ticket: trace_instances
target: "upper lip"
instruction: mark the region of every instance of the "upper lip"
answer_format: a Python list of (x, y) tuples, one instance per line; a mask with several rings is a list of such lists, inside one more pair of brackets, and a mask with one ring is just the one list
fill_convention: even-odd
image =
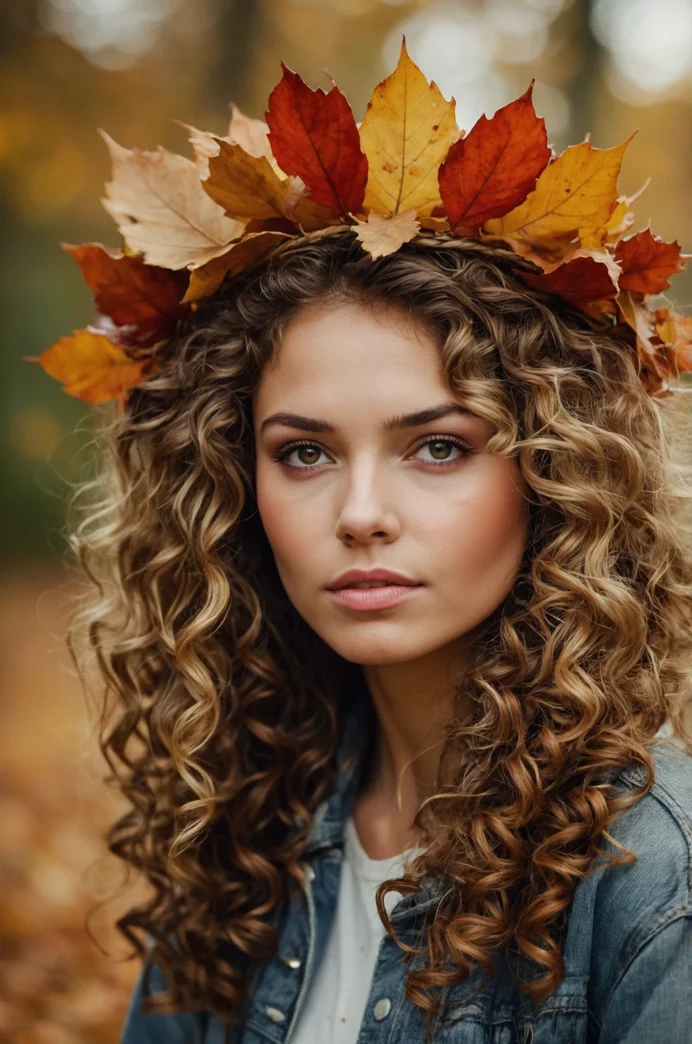
[(417, 586), (418, 582), (398, 572), (382, 568), (376, 568), (371, 570), (355, 569), (350, 569), (343, 573), (328, 585), (328, 589), (333, 590), (361, 583), (375, 581), (388, 581), (393, 584), (411, 586)]

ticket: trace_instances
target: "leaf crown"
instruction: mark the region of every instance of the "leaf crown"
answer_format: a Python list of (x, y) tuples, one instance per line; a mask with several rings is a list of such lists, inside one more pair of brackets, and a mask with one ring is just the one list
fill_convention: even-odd
[(114, 398), (120, 402), (157, 367), (179, 322), (226, 281), (253, 267), (282, 242), (337, 225), (347, 225), (373, 259), (393, 252), (420, 232), (500, 240), (524, 259), (518, 273), (530, 287), (560, 295), (606, 325), (623, 324), (631, 328), (642, 381), (651, 396), (661, 399), (680, 389), (669, 382), (683, 370), (692, 370), (692, 319), (667, 308), (651, 308), (650, 297), (668, 288), (670, 278), (691, 258), (647, 229), (626, 237), (635, 219), (630, 206), (647, 185), (632, 197), (618, 195), (617, 180), (625, 149), (634, 135), (611, 149), (594, 148), (588, 138), (557, 155), (548, 144), (544, 119), (537, 116), (532, 102), (533, 80), (524, 94), (488, 118), (483, 114), (467, 134), (456, 126), (454, 97), (448, 101), (409, 57), (404, 36), (396, 69), (376, 86), (360, 125), (336, 83), (328, 91), (314, 90), (282, 62), (283, 76), (270, 95), (264, 121), (248, 117), (232, 102), (227, 135), (217, 136), (176, 120), (188, 133), (194, 160), (165, 150), (126, 149), (101, 130), (111, 155), (113, 170), (102, 204), (118, 226), (123, 245), (115, 250), (97, 242), (60, 245), (73, 256), (94, 296), (97, 313), (94, 323), (59, 340), (33, 360), (63, 383), (65, 392), (94, 404)]

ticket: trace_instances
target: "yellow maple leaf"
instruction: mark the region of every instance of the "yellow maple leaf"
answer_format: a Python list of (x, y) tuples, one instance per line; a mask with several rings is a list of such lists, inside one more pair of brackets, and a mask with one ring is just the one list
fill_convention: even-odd
[(101, 130), (110, 152), (113, 164), (113, 180), (107, 183), (103, 206), (116, 222), (129, 250), (142, 256), (146, 262), (174, 270), (201, 265), (226, 251), (230, 242), (242, 233), (243, 223), (226, 216), (222, 208), (203, 190), (195, 162), (160, 147), (155, 151), (123, 148), (105, 132)]
[(357, 236), (366, 251), (374, 258), (394, 253), (403, 243), (410, 241), (420, 229), (420, 224), (417, 219), (415, 208), (403, 211), (391, 217), (384, 217), (373, 212), (369, 214), (367, 221), (358, 220), (355, 228)]
[(97, 404), (112, 399), (121, 400), (131, 388), (141, 383), (157, 364), (157, 360), (151, 356), (138, 360), (131, 360), (120, 345), (115, 344), (106, 336), (87, 329), (76, 330), (73, 335), (61, 338), (37, 357), (31, 357), (29, 361), (36, 362), (52, 377), (62, 382), (66, 393), (91, 404)]
[(579, 229), (580, 247), (604, 249), (606, 244), (614, 243), (628, 231), (634, 222), (635, 216), (630, 208), (633, 203), (645, 190), (652, 179), (648, 178), (641, 188), (632, 196), (622, 196), (618, 197), (617, 203), (607, 223), (599, 228)]
[(619, 145), (609, 149), (596, 149), (587, 141), (569, 147), (542, 171), (533, 191), (524, 202), (504, 217), (486, 222), (483, 230), (494, 235), (508, 234), (530, 240), (579, 234), (583, 238), (582, 245), (594, 246), (588, 232), (606, 226), (618, 202), (617, 180), (625, 150), (634, 134)]
[(403, 37), (398, 64), (394, 72), (376, 86), (359, 128), (361, 146), (367, 157), (369, 166), (368, 179), (363, 207), (367, 211), (386, 216), (396, 215), (402, 210), (415, 209), (420, 217), (429, 217), (434, 207), (441, 204), (438, 185), (438, 169), (452, 143), (458, 139), (460, 133), (455, 118), (455, 100), (446, 101), (434, 81), (429, 82), (408, 55)]

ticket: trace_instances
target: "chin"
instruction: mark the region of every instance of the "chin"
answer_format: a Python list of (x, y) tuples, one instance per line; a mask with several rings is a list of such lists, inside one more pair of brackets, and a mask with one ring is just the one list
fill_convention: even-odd
[(364, 666), (381, 666), (394, 665), (418, 658), (431, 650), (427, 643), (416, 643), (408, 636), (402, 635), (395, 639), (378, 639), (373, 635), (352, 640), (331, 640), (331, 636), (323, 634), (322, 638), (337, 654), (350, 662)]

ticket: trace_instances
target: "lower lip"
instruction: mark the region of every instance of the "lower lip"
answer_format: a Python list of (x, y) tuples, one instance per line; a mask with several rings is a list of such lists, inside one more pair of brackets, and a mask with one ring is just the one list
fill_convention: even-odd
[(338, 604), (350, 608), (360, 610), (377, 610), (392, 607), (398, 604), (417, 590), (421, 589), (423, 585), (397, 585), (391, 585), (368, 588), (362, 588), (346, 587), (329, 591)]

